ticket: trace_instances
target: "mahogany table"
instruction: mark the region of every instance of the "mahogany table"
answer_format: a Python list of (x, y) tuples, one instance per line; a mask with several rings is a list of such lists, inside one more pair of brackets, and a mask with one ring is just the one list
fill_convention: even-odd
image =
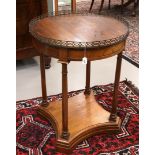
[[(57, 138), (56, 146), (57, 150), (61, 152), (69, 153), (83, 140), (93, 135), (98, 134), (104, 131), (110, 133), (119, 131), (121, 121), (117, 114), (117, 99), (122, 57), (122, 51), (124, 51), (126, 39), (128, 35), (128, 26), (126, 22), (120, 19), (116, 19), (108, 16), (95, 15), (91, 14), (73, 14), (55, 15), (55, 16), (48, 14), (34, 19), (30, 22), (29, 29), (33, 37), (33, 42), (34, 46), (40, 53), (40, 63), (42, 87), (43, 104), (39, 107), (38, 112), (48, 119), (54, 127), (56, 132), (56, 140)], [(90, 91), (90, 75), (91, 61), (110, 57), (118, 54), (117, 61), (112, 106), (111, 113), (103, 109), (96, 101), (92, 91)], [(62, 64), (62, 101), (47, 102), (45, 71), (44, 56), (50, 56), (58, 59), (58, 62)], [(85, 91), (73, 97), (68, 98), (67, 79), (67, 66), (70, 61), (81, 61), (84, 56), (88, 59), (86, 67), (86, 84)]]

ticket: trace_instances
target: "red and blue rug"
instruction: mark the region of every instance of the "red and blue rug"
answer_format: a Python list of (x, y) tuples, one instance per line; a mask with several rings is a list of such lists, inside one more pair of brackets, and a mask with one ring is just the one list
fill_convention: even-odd
[[(120, 82), (119, 88), (118, 107), (117, 111), (122, 121), (121, 128), (120, 132), (116, 134), (107, 134), (103, 132), (102, 134), (95, 136), (89, 138), (80, 143), (77, 147), (73, 152), (72, 155), (138, 155), (139, 145), (139, 120), (138, 99), (139, 99), (138, 95), (133, 88), (127, 81), (122, 81), (124, 82)], [(17, 114), (16, 112), (17, 120), (16, 126), (17, 130), (16, 133), (17, 155), (62, 155), (62, 153), (57, 152), (55, 148), (55, 143), (56, 141), (55, 136), (55, 132), (48, 120), (44, 119), (37, 114), (37, 109), (41, 102), (41, 98), (32, 99), (20, 101), (17, 102)], [(113, 89), (113, 84), (106, 85), (99, 85), (92, 87), (92, 89), (99, 104), (103, 105), (103, 108), (109, 111), (111, 110), (112, 95)], [(53, 95), (48, 97), (49, 101), (59, 100), (63, 97), (59, 94), (57, 95)], [(70, 97), (75, 95), (82, 91), (83, 90), (71, 92), (69, 94)]]

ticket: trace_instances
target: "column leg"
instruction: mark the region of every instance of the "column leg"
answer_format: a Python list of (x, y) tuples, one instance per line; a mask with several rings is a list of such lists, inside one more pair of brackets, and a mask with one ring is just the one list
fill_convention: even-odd
[(69, 138), (68, 123), (68, 91), (67, 76), (67, 63), (62, 63), (62, 133), (61, 137), (65, 139), (68, 139)]
[(101, 12), (103, 7), (104, 1), (105, 0), (102, 0), (101, 3), (99, 11), (99, 14)]
[(111, 0), (109, 0), (108, 8), (110, 11), (111, 5)]
[(89, 10), (90, 13), (92, 8), (92, 7), (94, 3), (94, 0), (92, 0)]
[(47, 97), (46, 84), (45, 69), (45, 60), (43, 55), (40, 55), (40, 64), (41, 78), (42, 93), (43, 103), (42, 101), (42, 106), (47, 106), (48, 105), (47, 101)]
[(113, 96), (112, 109), (111, 114), (109, 120), (112, 121), (116, 121), (117, 113), (117, 104), (118, 100), (117, 102), (118, 92), (119, 82), (120, 78), (121, 68), (122, 56), (122, 52), (118, 54), (117, 58), (117, 62), (115, 75), (114, 90)]
[(89, 95), (90, 93), (90, 73), (91, 67), (91, 63), (92, 62), (88, 61), (86, 67), (86, 83), (85, 90), (84, 94), (85, 94)]
[(124, 0), (121, 0), (121, 13), (123, 13), (124, 5), (123, 7), (124, 3)]
[(133, 10), (131, 15), (134, 16), (136, 16), (136, 10), (138, 6), (139, 0), (135, 1), (137, 0), (134, 0), (133, 4), (134, 6), (133, 5)]
[(76, 11), (76, 0), (71, 0), (71, 10), (74, 14)]
[(55, 15), (57, 15), (59, 10), (58, 9), (58, 0), (55, 0)]

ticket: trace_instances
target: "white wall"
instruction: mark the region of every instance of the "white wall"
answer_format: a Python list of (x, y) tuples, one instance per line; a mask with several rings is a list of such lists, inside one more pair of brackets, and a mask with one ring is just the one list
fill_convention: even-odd
[(49, 12), (53, 12), (54, 10), (54, 0), (48, 0), (48, 10)]

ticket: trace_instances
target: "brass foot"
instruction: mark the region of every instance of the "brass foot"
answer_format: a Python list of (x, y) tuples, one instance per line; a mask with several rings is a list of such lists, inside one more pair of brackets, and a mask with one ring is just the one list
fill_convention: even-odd
[(69, 139), (70, 133), (66, 132), (63, 131), (61, 137), (62, 138), (66, 140), (68, 140)]
[(92, 91), (88, 90), (85, 89), (84, 94), (86, 95), (90, 95), (90, 92)]
[(46, 101), (48, 100), (43, 100), (41, 104), (41, 106), (46, 107), (50, 104)]
[(115, 122), (117, 117), (117, 115), (115, 114), (111, 114), (109, 120), (110, 121)]

